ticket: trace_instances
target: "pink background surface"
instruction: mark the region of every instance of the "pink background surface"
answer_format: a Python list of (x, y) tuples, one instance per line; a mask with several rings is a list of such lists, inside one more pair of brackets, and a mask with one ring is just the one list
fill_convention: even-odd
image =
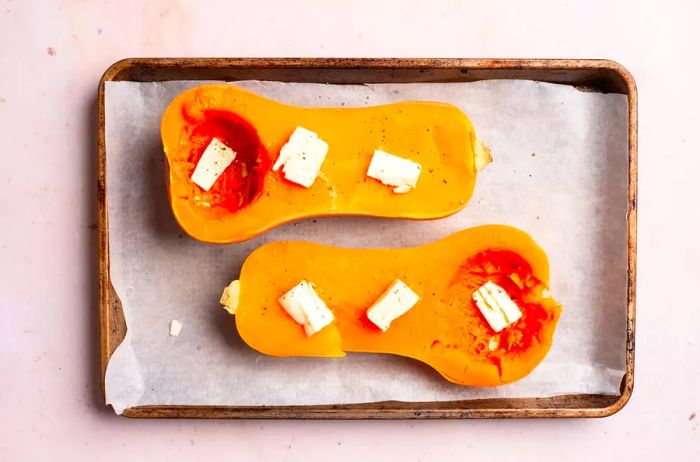
[[(293, 460), (377, 458), (411, 460), (482, 457), (490, 461), (565, 458), (571, 461), (628, 456), (635, 460), (655, 460), (666, 455), (678, 460), (700, 460), (700, 303), (697, 298), (700, 252), (698, 206), (700, 154), (697, 78), (700, 67), (700, 3), (695, 1), (653, 2), (486, 2), (481, 6), (469, 6), (464, 2), (396, 2), (356, 1), (349, 6), (321, 0), (290, 3), (239, 1), (204, 2), (186, 1), (121, 2), (0, 0), (0, 212), (0, 368), (3, 384), (0, 396), (0, 460), (191, 460), (195, 457), (222, 457), (240, 460)], [(95, 176), (96, 89), (101, 74), (114, 60), (134, 56), (327, 56), (526, 57), (611, 58), (624, 64), (635, 76), (639, 91), (639, 259), (636, 387), (631, 402), (619, 414), (603, 420), (326, 422), (266, 421), (139, 421), (118, 417), (102, 405), (97, 374)]]

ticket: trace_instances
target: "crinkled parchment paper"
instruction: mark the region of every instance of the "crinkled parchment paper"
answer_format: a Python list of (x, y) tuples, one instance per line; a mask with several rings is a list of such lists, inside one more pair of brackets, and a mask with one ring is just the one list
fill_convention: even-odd
[[(129, 333), (111, 358), (106, 375), (106, 399), (119, 414), (129, 406), (157, 404), (270, 405), (353, 403), (388, 400), (421, 401), (495, 397), (538, 397), (581, 392), (618, 394), (625, 363), (627, 124), (627, 98), (623, 95), (582, 92), (569, 86), (522, 81), (431, 84), (333, 85), (246, 81), (235, 84), (287, 103), (310, 106), (361, 106), (408, 100), (450, 101), (470, 115), (479, 136), (491, 147), (495, 161), (479, 175), (473, 199), (463, 211), (446, 219), (424, 222), (361, 218), (324, 218), (285, 225), (248, 242), (223, 246), (203, 244), (186, 237), (175, 222), (166, 198), (159, 124), (164, 108), (178, 93), (201, 82), (107, 82), (105, 95), (107, 159), (109, 242), (112, 283), (122, 302)], [(390, 355), (350, 354), (343, 359), (275, 358), (260, 354), (247, 347), (237, 335), (233, 319), (217, 304), (222, 288), (237, 276), (243, 260), (252, 250), (267, 242), (284, 239), (307, 240), (352, 247), (394, 247), (420, 245), (469, 226), (499, 222), (525, 229), (548, 253), (551, 269), (551, 292), (565, 306), (551, 352), (532, 374), (519, 382), (498, 388), (470, 388), (448, 383), (429, 367), (409, 359)], [(183, 321), (182, 334), (172, 338), (168, 332), (171, 319)]]

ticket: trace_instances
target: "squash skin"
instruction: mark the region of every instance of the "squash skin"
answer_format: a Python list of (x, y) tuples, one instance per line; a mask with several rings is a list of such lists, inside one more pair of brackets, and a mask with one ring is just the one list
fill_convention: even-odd
[[(525, 232), (507, 226), (488, 225), (462, 231), (430, 244), (405, 249), (360, 249), (338, 248), (306, 242), (283, 241), (267, 244), (255, 250), (244, 262), (240, 275), (240, 294), (235, 317), (237, 330), (244, 341), (257, 351), (274, 356), (300, 356), (341, 357), (347, 352), (389, 353), (414, 358), (431, 366), (451, 382), (472, 386), (495, 386), (518, 380), (531, 372), (549, 351), (561, 309), (557, 302), (543, 295), (548, 283), (549, 271), (546, 255)], [(510, 339), (519, 332), (531, 332), (525, 347), (506, 350), (506, 340), (501, 340), (502, 350), (477, 353), (475, 345), (481, 347), (493, 333), (471, 300), (471, 293), (487, 279), (462, 270), (471, 256), (493, 251), (510, 253), (522, 259), (524, 271), (531, 276), (520, 291), (501, 282), (510, 270), (504, 266), (493, 274), (508, 291), (514, 290), (520, 294), (517, 302), (523, 311), (523, 318), (500, 333), (502, 339)], [(302, 279), (313, 282), (319, 295), (334, 313), (335, 322), (307, 339), (302, 327), (294, 322), (278, 304), (277, 299)], [(366, 318), (366, 310), (397, 277), (419, 294), (421, 299), (409, 312), (395, 320), (384, 334)]]
[[(170, 204), (177, 222), (190, 237), (206, 242), (223, 244), (247, 240), (281, 224), (310, 217), (348, 215), (424, 220), (441, 218), (460, 211), (471, 197), (475, 185), (476, 173), (474, 157), (476, 140), (472, 124), (464, 113), (454, 106), (445, 103), (409, 102), (362, 108), (305, 108), (283, 104), (228, 84), (212, 84), (189, 89), (177, 96), (166, 109), (161, 122), (161, 135), (166, 158), (166, 180)], [(206, 202), (209, 195), (191, 182), (190, 177), (195, 165), (188, 160), (192, 147), (187, 139), (195, 125), (205, 120), (207, 111), (231, 111), (255, 127), (264, 149), (261, 172), (262, 182), (258, 196), (246, 206), (234, 212), (222, 207), (203, 207), (194, 198), (198, 197)], [(270, 169), (284, 144), (297, 125), (313, 130), (329, 144), (329, 150), (319, 176), (308, 190), (285, 180), (281, 172)], [(422, 171), (416, 188), (405, 194), (394, 194), (392, 188), (365, 176), (374, 149), (381, 149), (421, 163)]]

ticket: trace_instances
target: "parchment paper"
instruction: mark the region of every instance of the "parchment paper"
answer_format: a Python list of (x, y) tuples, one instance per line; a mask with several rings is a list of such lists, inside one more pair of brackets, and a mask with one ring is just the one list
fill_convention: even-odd
[[(479, 136), (492, 148), (495, 161), (479, 175), (473, 199), (462, 212), (446, 219), (423, 222), (363, 218), (328, 218), (303, 221), (283, 226), (247, 242), (223, 246), (203, 244), (186, 237), (175, 222), (166, 198), (159, 124), (162, 113), (171, 99), (183, 90), (203, 82), (107, 82), (105, 96), (111, 280), (122, 302), (129, 333), (111, 358), (106, 375), (106, 398), (118, 414), (129, 406), (155, 404), (280, 405), (372, 402), (384, 400), (422, 401), (496, 397), (539, 397), (582, 392), (618, 394), (625, 363), (627, 123), (627, 98), (623, 95), (582, 92), (569, 86), (523, 81), (489, 81), (471, 83), (354, 85), (350, 86), (247, 81), (235, 83), (277, 100), (305, 106), (361, 106), (406, 100), (450, 101), (470, 115)], [(388, 355), (350, 354), (343, 359), (273, 358), (254, 352), (238, 338), (233, 319), (217, 304), (222, 288), (237, 276), (244, 257), (263, 243), (284, 239), (308, 240), (351, 247), (395, 247), (420, 245), (469, 226), (499, 222), (525, 229), (548, 253), (551, 269), (551, 292), (565, 306), (551, 351), (531, 375), (516, 383), (496, 388), (472, 388), (449, 384), (430, 368), (410, 359)], [(170, 320), (179, 319), (184, 325), (179, 337), (168, 336)]]

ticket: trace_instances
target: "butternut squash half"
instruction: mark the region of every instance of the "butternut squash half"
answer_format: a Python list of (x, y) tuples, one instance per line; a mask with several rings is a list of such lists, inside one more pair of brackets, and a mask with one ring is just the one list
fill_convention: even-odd
[[(465, 114), (454, 106), (442, 103), (408, 102), (361, 108), (304, 108), (279, 103), (229, 84), (214, 84), (193, 88), (182, 93), (171, 102), (162, 117), (161, 132), (166, 159), (166, 179), (171, 207), (178, 223), (192, 238), (211, 243), (230, 243), (250, 239), (280, 224), (309, 217), (336, 215), (356, 215), (418, 219), (437, 219), (457, 212), (467, 203), (473, 192), (477, 169), (490, 161), (490, 153), (475, 137), (473, 126)], [(297, 125), (313, 131), (330, 146), (319, 175), (309, 189), (286, 180), (281, 172), (270, 169)], [(421, 163), (422, 169), (416, 188), (405, 194), (397, 194), (381, 182), (365, 176), (375, 148)], [(191, 176), (201, 155), (214, 136), (236, 152), (236, 157), (208, 192), (191, 182)]]
[[(546, 255), (526, 233), (515, 228), (499, 225), (489, 225), (461, 231), (441, 240), (418, 247), (399, 249), (361, 249), (339, 248), (305, 242), (284, 241), (266, 244), (254, 251), (244, 262), (238, 283), (237, 303), (230, 304), (240, 336), (249, 346), (262, 353), (279, 357), (294, 356), (342, 357), (347, 352), (389, 353), (414, 358), (431, 366), (452, 383), (475, 386), (495, 386), (518, 380), (532, 371), (542, 360), (550, 348), (560, 313), (560, 305), (547, 294), (549, 271)], [(334, 322), (308, 338), (302, 326), (293, 320), (279, 304), (278, 299), (303, 279), (313, 283), (317, 293), (334, 315)], [(472, 299), (473, 293), (488, 281), (500, 285), (523, 313), (519, 320), (497, 333), (493, 331)], [(383, 332), (368, 320), (366, 311), (395, 279), (400, 279), (419, 295), (420, 299), (408, 312), (393, 321), (387, 331)]]

